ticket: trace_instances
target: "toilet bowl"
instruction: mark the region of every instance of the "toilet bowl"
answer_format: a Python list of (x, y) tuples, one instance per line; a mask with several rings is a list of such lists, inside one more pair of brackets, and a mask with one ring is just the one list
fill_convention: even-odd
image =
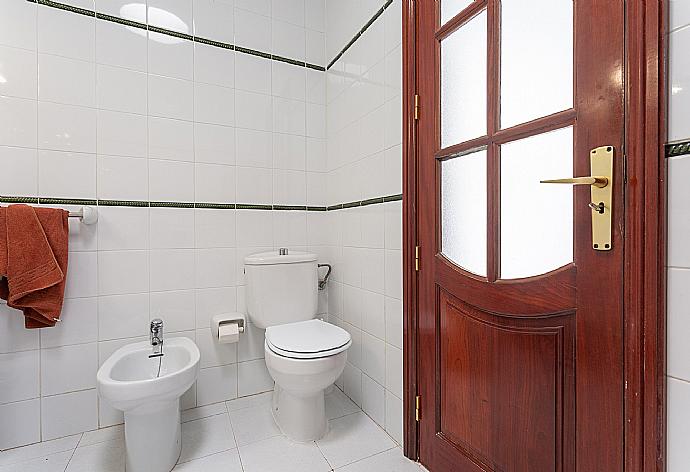
[(151, 357), (152, 345), (146, 341), (127, 345), (114, 352), (99, 369), (97, 375), (98, 394), (115, 408), (124, 412), (125, 426), (126, 472), (168, 472), (175, 466), (181, 451), (180, 416), (179, 398), (192, 386), (198, 375), (200, 354), (194, 342), (187, 338), (178, 337), (165, 340), (162, 357)]
[(341, 328), (317, 319), (269, 327), (266, 329), (265, 344), (265, 359), (268, 370), (275, 382), (272, 405), (274, 419), (282, 432), (292, 440), (303, 442), (319, 439), (327, 432), (327, 420), (325, 412), (324, 393), (342, 373), (347, 359), (347, 350), (352, 343), (350, 334)]

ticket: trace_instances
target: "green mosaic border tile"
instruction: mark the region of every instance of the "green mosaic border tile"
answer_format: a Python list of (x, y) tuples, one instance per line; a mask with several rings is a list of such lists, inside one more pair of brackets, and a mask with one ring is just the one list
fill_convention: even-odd
[(673, 157), (685, 155), (690, 155), (690, 141), (686, 141), (680, 142), (669, 143), (665, 145), (665, 153), (666, 157)]
[(61, 198), (39, 197), (39, 204), (44, 205), (82, 205), (93, 206), (97, 205), (97, 200), (93, 199), (81, 199)]
[(151, 202), (145, 201), (120, 200), (98, 200), (98, 205), (101, 206), (124, 207), (149, 207)]
[(195, 208), (200, 209), (236, 209), (236, 205), (231, 203), (195, 203)]
[(63, 10), (86, 16), (94, 17), (98, 19), (124, 25), (174, 37), (181, 39), (208, 45), (268, 59), (286, 63), (300, 67), (321, 71), (325, 71), (326, 67), (313, 64), (260, 51), (210, 39), (179, 32), (118, 17), (49, 0), (26, 0), (26, 1), (49, 7)]
[(326, 70), (330, 69), (345, 53), (363, 34), (384, 12), (388, 7), (392, 4), (393, 0), (387, 0), (386, 2), (353, 37), (328, 64), (326, 67)]
[(195, 204), (192, 202), (182, 202), (160, 201), (152, 201), (148, 203), (151, 208), (194, 208)]
[(282, 205), (235, 203), (191, 202), (157, 201), (124, 200), (106, 199), (82, 199), (22, 196), (0, 196), (0, 203), (13, 204), (66, 205), (117, 207), (163, 208), (198, 209), (217, 209), (279, 211), (292, 211), (325, 212), (379, 204), (402, 200), (402, 194), (393, 195), (326, 206)]
[(13, 196), (0, 196), (0, 203), (4, 203), (13, 204), (11, 203), (20, 204), (38, 204), (38, 197)]

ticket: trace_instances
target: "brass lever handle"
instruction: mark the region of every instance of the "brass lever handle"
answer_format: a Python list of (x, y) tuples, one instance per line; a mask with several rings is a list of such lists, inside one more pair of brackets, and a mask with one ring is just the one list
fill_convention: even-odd
[(607, 186), (609, 182), (609, 178), (602, 176), (590, 176), (586, 177), (579, 177), (559, 179), (541, 180), (540, 183), (570, 184), (577, 185), (591, 185), (599, 188), (603, 188)]

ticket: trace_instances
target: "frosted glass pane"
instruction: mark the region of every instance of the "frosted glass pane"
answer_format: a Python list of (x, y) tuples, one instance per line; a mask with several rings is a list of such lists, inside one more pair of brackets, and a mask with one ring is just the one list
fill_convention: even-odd
[(478, 275), (486, 276), (487, 200), (486, 150), (441, 162), (441, 183), (442, 252), (446, 257), (464, 269)]
[(549, 133), (535, 136), (503, 145), (501, 151), (501, 279), (521, 278), (546, 273), (573, 261), (573, 188), (569, 185), (541, 184), (540, 180), (555, 178), (565, 178), (573, 176), (573, 131), (571, 127)]
[(571, 108), (573, 97), (573, 0), (502, 0), (501, 79), (501, 127), (506, 128), (557, 112)]
[(487, 63), (486, 26), (487, 28), (486, 11), (470, 21), (441, 42), (441, 148), (485, 135), (487, 116), (486, 106), (487, 80), (486, 75)]
[(467, 7), (473, 3), (473, 0), (441, 0), (441, 25), (445, 24), (448, 21)]

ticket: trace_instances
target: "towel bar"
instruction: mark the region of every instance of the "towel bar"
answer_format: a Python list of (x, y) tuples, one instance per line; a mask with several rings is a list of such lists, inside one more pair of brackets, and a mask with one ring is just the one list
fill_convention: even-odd
[(98, 220), (98, 212), (96, 208), (88, 206), (83, 206), (80, 210), (76, 211), (69, 211), (69, 217), (80, 218), (81, 222), (88, 225), (96, 223)]

